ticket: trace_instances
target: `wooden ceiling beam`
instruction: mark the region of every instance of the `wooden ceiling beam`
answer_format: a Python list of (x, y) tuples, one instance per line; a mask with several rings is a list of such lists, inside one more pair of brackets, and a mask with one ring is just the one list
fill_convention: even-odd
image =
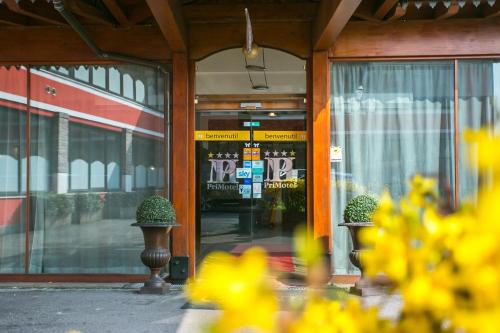
[(331, 47), (360, 4), (362, 0), (322, 0), (319, 7), (316, 20), (313, 29), (313, 41), (312, 45), (314, 50), (326, 50)]
[(317, 4), (313, 3), (292, 3), (288, 4), (251, 4), (247, 6), (242, 4), (226, 5), (221, 4), (211, 5), (196, 5), (183, 7), (183, 16), (187, 24), (212, 23), (222, 23), (245, 22), (244, 8), (248, 8), (251, 17), (252, 23), (261, 22), (278, 22), (287, 21), (291, 22), (304, 21), (311, 21), (315, 18), (317, 9)]
[(151, 10), (150, 10), (148, 5), (142, 3), (128, 8), (127, 14), (128, 12), (128, 18), (131, 25), (135, 25), (140, 23), (152, 17), (152, 15)]
[(398, 2), (398, 0), (383, 0), (375, 12), (374, 17), (381, 20), (385, 18), (385, 17)]
[(28, 24), (28, 20), (25, 16), (14, 13), (10, 11), (5, 7), (4, 6), (0, 6), (0, 23), (3, 24), (14, 26), (20, 26)]
[(129, 19), (128, 18), (126, 14), (116, 0), (102, 0), (104, 4), (109, 11), (120, 25), (126, 27), (130, 25)]
[[(1, 27), (0, 32), (0, 64), (22, 64), (31, 63), (35, 64), (94, 63), (114, 63), (110, 60), (105, 61), (97, 56), (74, 31), (70, 26), (59, 26), (47, 25), (45, 26), (23, 26)], [(101, 48), (107, 52), (112, 52), (126, 54), (137, 57), (162, 62), (167, 61), (172, 56), (167, 44), (162, 40), (162, 35), (157, 26), (132, 26), (128, 29), (117, 29), (111, 26), (95, 25), (90, 25), (85, 27), (89, 34)]]
[(182, 15), (181, 6), (177, 0), (146, 0), (147, 3), (160, 29), (170, 48), (174, 52), (180, 52), (182, 53), (187, 51), (187, 34), (186, 29)]
[(66, 22), (52, 6), (44, 1), (40, 1), (36, 3), (33, 3), (29, 1), (18, 2), (15, 0), (4, 0), (4, 2), (11, 11), (17, 14), (23, 15), (46, 23), (58, 25), (66, 25)]
[(493, 6), (490, 6), (487, 4), (486, 3), (482, 5), (482, 13), (485, 18), (489, 18), (496, 17), (500, 16), (500, 0), (497, 0)]
[(436, 8), (434, 15), (436, 20), (442, 20), (447, 19), (457, 14), (458, 13), (460, 8), (458, 2), (455, 0), (453, 0), (449, 6), (448, 8), (441, 2), (440, 1)]
[(406, 8), (403, 8), (399, 3), (387, 14), (387, 18), (385, 20), (387, 23), (398, 20), (404, 16), (406, 15)]
[(367, 21), (375, 23), (380, 23), (383, 21), (374, 17), (374, 13), (373, 3), (372, 3), (368, 1), (362, 1), (362, 2), (358, 7), (353, 16), (354, 17)]
[(90, 20), (97, 23), (108, 25), (113, 25), (104, 14), (98, 9), (79, 0), (65, 0), (69, 10), (75, 14)]

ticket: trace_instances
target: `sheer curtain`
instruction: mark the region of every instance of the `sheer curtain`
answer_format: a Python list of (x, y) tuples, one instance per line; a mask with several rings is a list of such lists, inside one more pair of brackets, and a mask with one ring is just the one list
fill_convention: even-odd
[(480, 61), (460, 61), (458, 64), (458, 115), (459, 139), (459, 197), (461, 201), (466, 200), (476, 201), (477, 191), (481, 181), (476, 170), (473, 166), (475, 161), (468, 161), (468, 148), (463, 139), (463, 133), (466, 128), (471, 129), (488, 128), (492, 131), (498, 132), (498, 121), (500, 114), (500, 61), (478, 60)]
[(419, 173), (438, 178), (441, 194), (452, 200), (454, 191), (453, 126), (453, 62), (382, 62), (360, 63), (336, 63), (332, 64), (331, 145), (342, 150), (342, 160), (337, 159), (331, 163), (331, 187), (333, 242), (333, 274), (349, 274), (358, 273), (357, 269), (349, 262), (348, 255), (352, 248), (350, 237), (346, 228), (337, 226), (343, 221), (343, 211), (348, 201), (354, 196), (365, 193), (377, 196), (387, 188), (395, 199), (400, 197), (407, 191), (407, 182), (414, 174)]

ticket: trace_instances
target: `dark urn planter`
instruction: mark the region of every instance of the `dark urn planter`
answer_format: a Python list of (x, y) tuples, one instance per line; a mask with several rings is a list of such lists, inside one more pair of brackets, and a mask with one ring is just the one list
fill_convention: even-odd
[(344, 226), (348, 228), (350, 233), (353, 244), (353, 250), (349, 254), (349, 258), (352, 264), (357, 267), (361, 271), (361, 275), (360, 280), (355, 283), (354, 287), (352, 287), (350, 291), (355, 294), (362, 296), (370, 296), (383, 294), (384, 291), (378, 286), (374, 285), (372, 281), (368, 279), (363, 276), (363, 268), (360, 261), (360, 256), (363, 250), (363, 247), (359, 239), (359, 233), (362, 228), (373, 227), (373, 223), (369, 222), (351, 222), (347, 223), (340, 223), (339, 226)]
[(179, 225), (171, 225), (156, 223), (135, 223), (131, 226), (139, 226), (143, 232), (145, 247), (140, 256), (142, 263), (150, 269), (150, 279), (144, 283), (139, 292), (143, 294), (163, 294), (169, 291), (170, 285), (163, 280), (159, 275), (161, 269), (169, 263), (171, 255), (169, 250), (167, 248), (168, 238), (171, 228)]
[(363, 249), (359, 239), (359, 233), (362, 228), (367, 227), (373, 227), (373, 222), (350, 222), (348, 223), (340, 223), (339, 226), (344, 226), (348, 228), (350, 233), (353, 245), (353, 250), (349, 254), (349, 258), (352, 264), (358, 268), (363, 274), (363, 270), (362, 266), (360, 262), (360, 254)]

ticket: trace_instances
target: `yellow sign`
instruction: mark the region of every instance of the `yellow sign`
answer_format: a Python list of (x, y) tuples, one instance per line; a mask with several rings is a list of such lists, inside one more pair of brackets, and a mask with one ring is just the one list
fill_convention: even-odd
[(252, 160), (260, 160), (260, 148), (253, 148), (252, 151)]
[(307, 141), (307, 131), (253, 131), (253, 137), (254, 141)]
[(243, 151), (243, 160), (252, 160), (252, 148), (244, 148)]
[(195, 131), (195, 141), (250, 141), (250, 131)]

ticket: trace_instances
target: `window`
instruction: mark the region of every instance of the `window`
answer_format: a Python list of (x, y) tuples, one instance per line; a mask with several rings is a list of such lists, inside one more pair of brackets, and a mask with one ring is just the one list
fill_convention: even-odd
[(455, 200), (454, 175), (454, 67), (452, 61), (440, 62), (400, 62), (336, 63), (332, 64), (331, 89), (331, 146), (339, 147), (342, 152), (342, 159), (331, 163), (332, 222), (334, 242), (334, 270), (336, 274), (349, 274), (357, 272), (349, 262), (348, 255), (351, 248), (350, 239), (346, 228), (338, 227), (338, 223), (343, 222), (343, 210), (350, 199), (356, 195), (366, 193), (378, 195), (385, 189), (389, 190), (394, 198), (398, 199), (407, 192), (407, 181), (417, 173), (437, 178), (441, 196), (451, 202)]
[(98, 66), (100, 67), (93, 67), (92, 70), (92, 80), (93, 84), (101, 88), (106, 89), (106, 69), (103, 67)]
[(121, 148), (120, 141), (121, 133), (102, 130), (79, 124), (70, 123), (70, 144), (69, 148), (70, 170), (70, 189), (75, 191), (84, 190), (101, 191), (120, 188), (120, 176), (121, 172), (120, 168)]
[(466, 129), (476, 129), (485, 128), (498, 135), (500, 128), (500, 61), (482, 60), (475, 61), (458, 61), (458, 115), (459, 149), (458, 163), (459, 169), (459, 197), (461, 201), (468, 200), (476, 201), (477, 193), (480, 186), (489, 182), (487, 177), (481, 178), (476, 169), (472, 167), (467, 158), (470, 157), (467, 146), (463, 139), (463, 134)]
[(85, 82), (89, 82), (90, 78), (90, 76), (89, 69), (84, 67), (85, 66), (80, 66), (76, 68), (75, 67), (74, 74), (75, 79)]
[(133, 154), (134, 176), (134, 188), (138, 189), (149, 188), (163, 188), (163, 171), (164, 173), (162, 158), (163, 155), (162, 150), (163, 147), (160, 140), (153, 138), (149, 138), (134, 136), (133, 139), (133, 148), (132, 150)]
[(134, 99), (134, 83), (133, 79), (129, 74), (125, 74), (124, 76), (123, 74), (123, 96), (128, 98), (130, 99)]
[(109, 89), (112, 92), (117, 94), (121, 94), (121, 77), (120, 73), (116, 68), (110, 67), (108, 71)]
[(145, 102), (145, 87), (143, 82), (139, 80), (137, 80), (135, 84), (136, 94), (136, 101), (143, 103)]

